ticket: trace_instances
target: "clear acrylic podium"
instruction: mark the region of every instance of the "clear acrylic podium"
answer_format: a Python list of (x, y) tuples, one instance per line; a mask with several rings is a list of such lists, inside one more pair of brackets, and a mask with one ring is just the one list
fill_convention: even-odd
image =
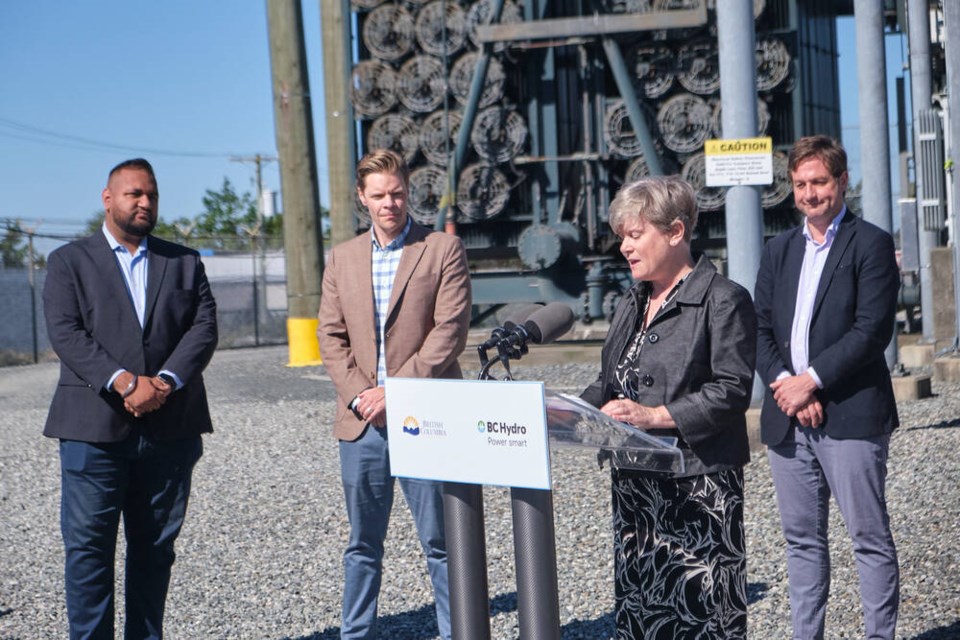
[[(520, 635), (525, 640), (559, 640), (560, 633), (552, 491), (515, 487), (511, 488)], [(482, 486), (447, 482), (443, 485), (453, 639), (458, 640), (490, 640), (489, 603), (482, 494)], [(544, 398), (550, 447), (573, 447), (610, 453), (611, 463), (620, 467), (663, 472), (682, 472), (684, 467), (683, 455), (675, 440), (650, 435), (639, 429), (612, 419), (578, 398), (544, 389)]]
[(640, 429), (612, 419), (579, 398), (546, 389), (544, 394), (549, 440), (552, 447), (574, 447), (610, 452), (613, 465), (623, 468), (673, 473), (682, 473), (684, 469), (683, 453), (676, 445), (677, 439), (651, 435)]

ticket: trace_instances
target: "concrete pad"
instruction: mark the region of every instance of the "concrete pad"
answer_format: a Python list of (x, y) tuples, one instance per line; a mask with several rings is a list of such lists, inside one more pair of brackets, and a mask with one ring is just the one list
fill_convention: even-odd
[(895, 376), (892, 377), (893, 389), (896, 401), (899, 402), (918, 400), (932, 396), (931, 383), (931, 376), (928, 374), (917, 374), (919, 375)]
[(933, 369), (935, 378), (940, 382), (950, 382), (948, 383), (960, 382), (960, 358), (953, 356), (946, 356), (944, 357), (936, 358), (933, 363)]
[(899, 362), (905, 367), (913, 369), (932, 365), (935, 357), (935, 348), (933, 344), (915, 344), (911, 345), (902, 345), (899, 349)]

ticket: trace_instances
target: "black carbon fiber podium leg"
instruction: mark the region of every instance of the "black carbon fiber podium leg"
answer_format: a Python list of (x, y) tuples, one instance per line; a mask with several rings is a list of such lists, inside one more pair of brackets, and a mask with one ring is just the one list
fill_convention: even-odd
[(511, 493), (518, 597), (519, 637), (525, 640), (560, 640), (560, 630), (553, 503), (551, 490), (512, 488)]
[(449, 582), (452, 636), (454, 640), (491, 640), (490, 624), (487, 565), (482, 492), (482, 485), (444, 483), (443, 498)]

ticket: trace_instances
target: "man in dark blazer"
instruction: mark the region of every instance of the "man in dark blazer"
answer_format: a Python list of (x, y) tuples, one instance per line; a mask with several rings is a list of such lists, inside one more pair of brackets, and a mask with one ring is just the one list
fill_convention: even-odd
[(101, 196), (105, 213), (102, 230), (58, 249), (50, 255), (43, 295), (45, 315), (50, 341), (61, 362), (61, 373), (43, 434), (59, 440), (61, 467), (61, 528), (64, 541), (66, 599), (71, 638), (114, 638), (114, 562), (119, 520), (123, 515), (126, 540), (126, 638), (160, 638), (176, 538), (184, 520), (193, 469), (202, 452), (201, 433), (213, 431), (201, 373), (211, 359), (218, 340), (215, 303), (198, 253), (149, 235), (157, 222), (158, 191), (153, 169), (145, 159), (124, 161), (112, 170)]
[[(465, 347), (471, 310), (471, 290), (465, 249), (459, 238), (422, 227), (407, 214), (408, 170), (401, 157), (390, 150), (375, 150), (362, 157), (356, 172), (357, 195), (371, 217), (371, 231), (333, 247), (325, 267), (318, 325), (319, 346), (325, 366), (337, 390), (338, 402), (333, 434), (339, 441), (341, 473), (350, 533), (345, 555), (341, 637), (345, 639), (377, 639), (377, 611), (386, 533), (394, 495), (387, 444), (385, 382), (387, 376), (414, 378), (462, 378), (457, 358)], [(440, 482), (400, 477), (400, 485), (412, 514), (434, 589), (439, 635), (445, 640), (451, 637), (447, 560)]]
[(854, 545), (867, 638), (894, 638), (899, 600), (899, 569), (884, 496), (890, 434), (899, 421), (884, 351), (893, 336), (899, 279), (892, 236), (848, 211), (843, 198), (848, 182), (845, 150), (828, 136), (812, 136), (799, 139), (790, 153), (789, 166), (796, 205), (805, 223), (772, 239), (765, 246), (756, 283), (755, 300), (758, 319), (757, 372), (767, 388), (761, 412), (761, 440), (766, 443), (785, 537), (794, 639), (823, 638), (830, 579), (828, 540), (828, 510), (830, 495), (835, 497)]

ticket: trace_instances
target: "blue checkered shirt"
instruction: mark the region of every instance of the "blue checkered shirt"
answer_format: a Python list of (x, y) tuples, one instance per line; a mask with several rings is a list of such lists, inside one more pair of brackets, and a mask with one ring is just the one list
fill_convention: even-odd
[(407, 223), (400, 235), (386, 246), (381, 248), (373, 229), (371, 229), (372, 255), (372, 282), (374, 302), (376, 334), (378, 345), (377, 386), (383, 386), (386, 376), (385, 347), (385, 324), (388, 316), (389, 306), (394, 281), (401, 257), (404, 245), (412, 223), (409, 217)]

